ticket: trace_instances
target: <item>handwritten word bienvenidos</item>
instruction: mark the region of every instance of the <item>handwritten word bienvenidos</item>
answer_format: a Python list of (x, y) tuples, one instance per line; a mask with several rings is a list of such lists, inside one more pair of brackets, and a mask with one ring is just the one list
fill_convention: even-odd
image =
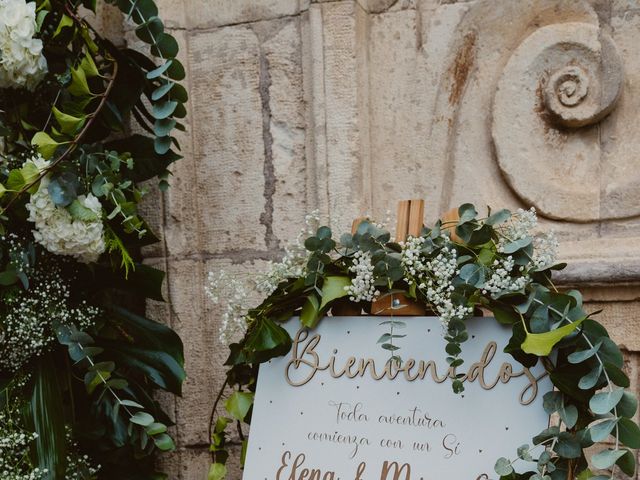
[[(446, 366), (446, 373), (440, 373), (435, 360), (417, 360), (410, 357), (401, 364), (387, 361), (382, 368), (377, 365), (375, 359), (350, 356), (338, 366), (337, 350), (333, 351), (328, 360), (323, 361), (316, 349), (323, 338), (318, 334), (310, 335), (308, 330), (300, 329), (296, 335), (291, 352), (291, 358), (285, 369), (286, 380), (291, 386), (300, 387), (311, 381), (318, 372), (327, 371), (332, 378), (346, 377), (351, 379), (368, 375), (375, 380), (389, 379), (394, 380), (398, 377), (402, 377), (407, 381), (423, 380), (429, 375), (434, 382), (440, 384), (451, 378), (455, 378), (458, 373), (454, 367)], [(537, 377), (527, 368), (515, 369), (511, 363), (503, 362), (494, 378), (487, 379), (487, 370), (497, 353), (497, 343), (492, 341), (486, 345), (479, 360), (471, 364), (468, 370), (460, 379), (464, 382), (478, 382), (483, 389), (491, 390), (500, 383), (507, 384), (511, 379), (525, 376), (528, 382), (520, 393), (519, 400), (522, 405), (529, 405), (536, 399), (539, 390), (538, 382), (546, 376), (546, 372)]]

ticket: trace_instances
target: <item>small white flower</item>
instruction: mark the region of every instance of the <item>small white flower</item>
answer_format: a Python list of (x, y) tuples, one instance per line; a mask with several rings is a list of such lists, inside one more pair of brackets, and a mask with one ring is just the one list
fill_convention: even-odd
[(36, 3), (23, 0), (0, 0), (0, 88), (24, 88), (33, 91), (47, 73), (47, 63), (42, 51), (43, 45), (41, 40), (34, 38), (36, 31)]
[(452, 293), (455, 289), (452, 283), (453, 278), (459, 273), (457, 262), (457, 251), (449, 245), (450, 240), (448, 236), (442, 235), (445, 244), (434, 258), (430, 259), (426, 258), (421, 251), (425, 240), (421, 237), (410, 237), (402, 246), (402, 265), (404, 266), (406, 275), (405, 280), (409, 285), (416, 284), (417, 288), (424, 294), (427, 300), (439, 315), (445, 330), (452, 319), (464, 319), (473, 313), (473, 308), (453, 304), (451, 297)]
[(374, 283), (375, 281), (373, 273), (374, 267), (371, 261), (371, 254), (368, 252), (357, 251), (354, 255), (353, 265), (349, 267), (349, 271), (355, 273), (355, 277), (351, 281), (351, 285), (345, 287), (351, 301), (355, 302), (368, 301), (373, 301), (375, 297), (379, 295)]

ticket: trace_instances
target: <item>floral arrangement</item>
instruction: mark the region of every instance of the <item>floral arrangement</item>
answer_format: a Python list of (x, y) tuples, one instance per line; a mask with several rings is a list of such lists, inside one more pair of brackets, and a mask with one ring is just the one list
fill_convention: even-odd
[[(603, 326), (584, 310), (581, 294), (575, 290), (560, 292), (553, 283), (552, 274), (566, 265), (554, 263), (558, 244), (553, 233), (539, 234), (535, 210), (498, 211), (481, 218), (473, 204), (460, 206), (457, 221), (437, 223), (404, 242), (393, 242), (390, 232), (372, 221), (362, 221), (354, 234), (343, 234), (337, 242), (328, 226), (315, 227), (316, 216), (308, 217), (307, 226), (297, 244), (288, 249), (282, 262), (273, 264), (265, 274), (253, 276), (248, 287), (238, 280), (221, 282), (225, 274), (211, 274), (206, 290), (214, 301), (226, 304), (221, 338), (231, 343), (226, 380), (213, 407), (210, 426), (212, 461), (209, 480), (225, 479), (230, 425), (236, 424), (243, 440), (242, 425), (250, 423), (259, 364), (289, 352), (293, 340), (280, 324), (297, 314), (302, 325), (313, 329), (324, 316), (347, 309), (371, 314), (376, 303), (390, 296), (392, 313), (399, 298), (419, 304), (442, 320), (444, 343), (449, 365), (455, 369), (463, 364), (463, 344), (468, 338), (465, 321), (486, 311), (513, 331), (505, 351), (527, 368), (542, 363), (556, 389), (543, 397), (546, 413), (558, 416), (558, 422), (532, 438), (532, 445), (519, 446), (513, 459), (499, 458), (494, 469), (502, 480), (536, 480), (611, 479), (636, 473), (635, 456), (631, 449), (640, 448), (640, 427), (633, 421), (638, 401), (626, 388), (631, 384), (623, 369), (623, 355)], [(400, 317), (392, 315), (382, 323), (391, 329), (378, 342), (389, 354), (389, 362), (401, 362), (402, 338), (396, 331), (404, 325)], [(535, 469), (518, 474), (513, 466), (518, 460), (534, 461)], [(464, 391), (464, 383), (453, 373), (450, 382), (455, 393)], [(262, 301), (250, 306), (247, 295), (254, 290), (263, 294)], [(216, 417), (217, 407), (223, 399), (225, 415)], [(588, 462), (584, 449), (598, 449)]]
[(166, 428), (172, 423), (153, 395), (157, 389), (179, 395), (185, 375), (182, 342), (173, 330), (142, 315), (146, 299), (162, 300), (163, 273), (141, 263), (141, 248), (158, 241), (140, 214), (140, 205), (149, 189), (149, 181), (156, 179), (161, 189), (167, 188), (168, 166), (179, 158), (174, 129), (184, 129), (180, 121), (186, 114), (187, 93), (180, 83), (186, 74), (177, 57), (177, 41), (165, 31), (153, 0), (104, 0), (121, 11), (132, 32), (149, 51), (119, 48), (94, 29), (84, 16), (100, 7), (98, 0), (0, 0), (0, 476), (3, 480), (76, 479), (152, 479), (167, 478), (155, 469), (156, 453), (175, 448)]

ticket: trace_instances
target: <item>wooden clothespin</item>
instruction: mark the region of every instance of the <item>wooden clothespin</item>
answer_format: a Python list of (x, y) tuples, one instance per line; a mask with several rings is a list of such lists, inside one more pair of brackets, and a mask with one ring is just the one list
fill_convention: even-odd
[(442, 230), (450, 232), (451, 240), (457, 243), (463, 243), (462, 239), (456, 234), (456, 226), (460, 218), (459, 216), (458, 209), (455, 208), (448, 211), (443, 214), (441, 219), (444, 225)]

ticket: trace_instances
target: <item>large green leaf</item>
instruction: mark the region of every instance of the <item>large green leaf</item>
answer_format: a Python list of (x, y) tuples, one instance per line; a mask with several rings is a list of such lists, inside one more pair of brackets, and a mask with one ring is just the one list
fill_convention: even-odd
[(321, 299), (320, 310), (326, 307), (332, 301), (345, 296), (348, 294), (346, 289), (351, 283), (351, 279), (346, 276), (328, 276), (323, 283)]
[(246, 348), (250, 351), (262, 352), (267, 355), (258, 355), (258, 358), (264, 358), (273, 355), (283, 355), (287, 353), (291, 347), (291, 338), (286, 330), (271, 320), (266, 318), (260, 317), (252, 327), (246, 341)]
[(182, 384), (186, 376), (183, 366), (171, 355), (167, 352), (160, 350), (156, 350), (145, 348), (135, 345), (127, 345), (120, 341), (113, 341), (101, 339), (96, 342), (105, 348), (104, 355), (114, 361), (118, 367), (129, 367), (134, 369), (143, 374), (158, 387), (173, 393), (177, 395), (181, 395)]
[(38, 437), (35, 441), (32, 450), (32, 456), (35, 465), (49, 472), (45, 478), (49, 480), (55, 480), (63, 477), (66, 470), (66, 446), (64, 413), (62, 394), (60, 387), (61, 382), (56, 371), (56, 365), (52, 353), (40, 358), (32, 371), (33, 381), (33, 390), (28, 407), (25, 412), (28, 425), (32, 426)]
[(635, 421), (627, 418), (621, 418), (619, 421), (619, 438), (622, 443), (628, 447), (635, 449), (640, 448), (640, 429)]
[(303, 304), (300, 316), (300, 320), (303, 325), (309, 328), (314, 328), (319, 320), (320, 310), (320, 305), (316, 295), (312, 292), (307, 298), (304, 304)]
[(250, 392), (242, 392), (236, 391), (227, 400), (225, 404), (226, 411), (236, 420), (243, 421), (247, 415), (254, 402), (254, 394)]
[(555, 345), (568, 335), (572, 333), (584, 320), (582, 319), (556, 329), (549, 332), (536, 334), (527, 332), (525, 340), (522, 345), (522, 350), (527, 353), (543, 357), (549, 355)]
[(184, 354), (182, 341), (178, 334), (169, 327), (163, 324), (136, 314), (124, 308), (114, 305), (111, 309), (115, 318), (120, 324), (132, 341), (134, 345), (167, 353), (181, 366), (184, 365)]

